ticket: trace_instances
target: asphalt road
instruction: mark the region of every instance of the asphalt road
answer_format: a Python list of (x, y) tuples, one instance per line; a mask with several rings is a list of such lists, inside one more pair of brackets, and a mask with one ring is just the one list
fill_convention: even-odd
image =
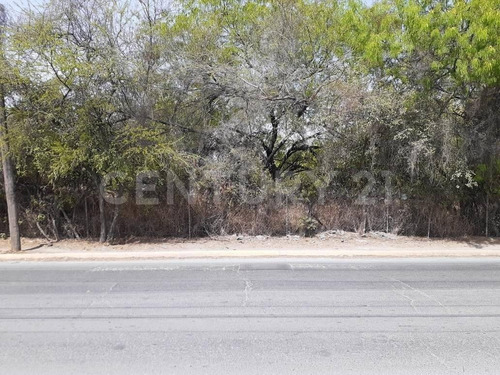
[(281, 261), (130, 262), (84, 263), (0, 263), (0, 374), (121, 374), (376, 374), (500, 374), (500, 259), (469, 260), (381, 260), (293, 261), (285, 259)]

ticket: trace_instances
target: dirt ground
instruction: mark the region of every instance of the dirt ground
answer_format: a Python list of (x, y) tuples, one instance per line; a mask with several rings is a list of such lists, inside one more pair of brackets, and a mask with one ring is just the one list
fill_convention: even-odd
[[(327, 231), (310, 238), (306, 238), (298, 236), (274, 237), (262, 236), (222, 236), (209, 238), (183, 239), (176, 238), (156, 239), (132, 238), (125, 241), (118, 241), (113, 244), (101, 244), (95, 241), (77, 240), (63, 240), (48, 246), (46, 241), (42, 239), (22, 239), (23, 252), (46, 254), (63, 252), (67, 253), (132, 252), (165, 252), (174, 251), (178, 252), (203, 251), (211, 252), (215, 251), (231, 253), (235, 251), (243, 252), (257, 250), (280, 253), (284, 251), (292, 253), (334, 251), (341, 252), (349, 255), (350, 251), (358, 252), (360, 251), (376, 253), (383, 250), (392, 252), (403, 251), (425, 251), (429, 253), (463, 251), (474, 254), (471, 250), (476, 250), (500, 251), (500, 238), (471, 237), (452, 239), (431, 239), (415, 237), (407, 237), (378, 232), (363, 235), (340, 231)], [(0, 240), (0, 253), (9, 253), (9, 248), (8, 240)]]

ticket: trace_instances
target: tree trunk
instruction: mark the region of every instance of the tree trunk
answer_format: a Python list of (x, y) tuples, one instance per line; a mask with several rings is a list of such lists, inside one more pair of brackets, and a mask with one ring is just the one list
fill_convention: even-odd
[(62, 210), (60, 210), (67, 223), (68, 226), (71, 231), (72, 232), (75, 239), (79, 240), (81, 239), (76, 229), (76, 227), (70, 219), (64, 210), (60, 209)]
[(430, 238), (431, 232), (431, 224), (432, 214), (432, 210), (429, 211), (428, 219), (427, 234), (427, 238)]
[(115, 204), (114, 210), (113, 217), (106, 239), (107, 242), (111, 242), (113, 240), (114, 236), (115, 228), (116, 228), (116, 224), (119, 214), (119, 205)]
[(57, 243), (60, 239), (60, 237), (59, 235), (57, 223), (54, 217), (51, 217), (52, 229), (53, 234), (55, 238), (55, 240)]
[(13, 164), (9, 152), (7, 137), (7, 128), (5, 102), (3, 85), (0, 85), (0, 143), (2, 162), (5, 191), (7, 204), (9, 228), (11, 247), (11, 251), (21, 251), (20, 233), (18, 218), (18, 213), (15, 190), (15, 176)]
[(42, 235), (48, 242), (50, 245), (53, 242), (48, 235), (43, 229), (38, 221), (35, 221), (36, 225), (38, 229)]
[(485, 215), (485, 236), (488, 237), (489, 237), (489, 194), (486, 195)]
[(8, 215), (9, 229), (11, 248), (12, 251), (20, 251), (21, 249), (20, 234), (18, 218), (18, 212), (15, 191), (15, 179), (14, 170), (11, 159), (9, 155), (8, 146), (6, 145), (4, 124), (1, 124), (2, 130), (0, 135), (2, 144), (1, 150), (4, 181)]
[[(2, 159), (2, 164), (8, 215), (10, 242), (12, 251), (21, 251), (21, 246), (18, 213), (15, 191), (15, 173), (12, 160), (10, 155), (8, 141), (7, 137), (8, 133), (7, 122), (7, 116), (5, 104), (5, 88), (3, 84), (0, 84), (0, 151)], [(5, 8), (0, 3), (0, 63), (4, 66), (5, 58), (3, 48), (4, 29), (6, 17)]]
[(105, 204), (103, 195), (101, 189), (99, 189), (98, 202), (99, 200), (99, 207), (100, 227), (100, 235), (99, 242), (103, 243), (106, 242), (107, 237), (106, 234), (106, 227), (105, 208)]
[(187, 205), (188, 217), (188, 238), (191, 239), (192, 235), (192, 223), (191, 206), (189, 201), (189, 197), (188, 199)]

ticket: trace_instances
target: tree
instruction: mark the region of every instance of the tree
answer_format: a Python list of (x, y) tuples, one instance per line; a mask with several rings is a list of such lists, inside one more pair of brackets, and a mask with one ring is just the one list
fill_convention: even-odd
[(326, 102), (335, 95), (334, 82), (344, 79), (346, 67), (342, 59), (342, 38), (338, 35), (342, 21), (342, 6), (332, 3), (264, 1), (246, 2), (236, 1), (194, 2), (189, 4), (187, 15), (178, 17), (173, 25), (174, 39), (180, 41), (177, 45), (178, 65), (185, 67), (183, 74), (190, 83), (186, 85), (204, 109), (204, 116), (213, 119), (216, 124), (214, 135), (219, 141), (220, 152), (224, 153), (237, 144), (260, 156), (264, 168), (273, 180), (296, 174), (311, 168), (320, 145), (324, 127), (321, 117), (320, 98)]
[(20, 251), (21, 247), (20, 234), (18, 218), (18, 209), (16, 200), (15, 183), (15, 171), (9, 148), (8, 134), (7, 113), (5, 98), (6, 97), (5, 88), (7, 74), (6, 73), (7, 64), (3, 46), (4, 46), (3, 40), (5, 37), (5, 28), (7, 20), (7, 14), (4, 6), (0, 3), (0, 68), (2, 71), (2, 75), (0, 83), (0, 144), (4, 181), (4, 185), (7, 203), (10, 238), (12, 251)]
[[(167, 162), (179, 159), (172, 148), (170, 139), (159, 128), (157, 123), (153, 123), (143, 116), (140, 91), (139, 74), (131, 63), (138, 52), (134, 48), (135, 29), (127, 28), (129, 22), (138, 22), (128, 8), (118, 2), (73, 0), (69, 2), (53, 2), (48, 5), (43, 15), (28, 14), (29, 21), (17, 29), (13, 53), (18, 59), (18, 66), (27, 83), (19, 89), (15, 105), (15, 120), (19, 125), (17, 148), (23, 159), (20, 163), (31, 163), (43, 182), (55, 190), (66, 190), (73, 196), (69, 201), (74, 205), (83, 197), (89, 196), (98, 201), (100, 230), (98, 239), (102, 242), (112, 239), (120, 206), (114, 205), (110, 224), (103, 192), (107, 187), (102, 184), (108, 181), (113, 188), (126, 189), (135, 186), (135, 174), (141, 170), (164, 168)], [(109, 181), (108, 174), (115, 176)]]
[[(389, 213), (382, 197), (384, 172), (389, 170), (405, 211), (400, 227), (410, 233), (426, 233), (439, 210), (444, 223), (450, 213), (462, 223), (447, 231), (439, 224), (441, 233), (496, 232), (491, 218), (485, 227), (484, 218), (499, 211), (497, 170), (499, 143), (499, 11), (495, 0), (383, 0), (368, 7), (358, 0), (183, 0), (173, 3), (163, 0), (108, 1), (102, 0), (54, 0), (21, 16), (4, 41), (4, 93), (8, 109), (7, 153), (15, 169), (20, 211), (27, 228), (57, 237), (79, 237), (84, 232), (105, 242), (126, 227), (136, 235), (135, 226), (121, 219), (129, 216), (162, 233), (163, 227), (146, 215), (152, 211), (127, 205), (109, 205), (100, 193), (102, 182), (109, 182), (106, 191), (119, 190), (130, 194), (135, 186), (135, 173), (151, 169), (160, 172), (159, 199), (170, 189), (167, 170), (173, 168), (186, 184), (189, 170), (196, 176), (195, 203), (176, 202), (176, 212), (197, 206), (200, 212), (179, 213), (178, 228), (169, 234), (185, 233), (183, 219), (213, 228), (232, 228), (227, 222), (250, 207), (257, 223), (259, 210), (265, 213), (264, 221), (280, 223), (281, 197), (286, 189), (287, 203), (302, 211), (308, 205), (307, 217), (323, 223), (322, 209), (338, 200), (352, 209), (353, 215), (337, 221), (344, 229), (347, 221), (370, 214), (354, 206), (367, 178), (355, 179), (369, 171), (377, 181), (372, 192), (388, 221)], [(154, 207), (155, 211), (172, 216), (168, 207)], [(228, 197), (210, 205), (208, 196)], [(296, 189), (303, 199), (288, 199)], [(337, 210), (330, 210), (330, 215), (343, 215)], [(244, 196), (252, 197), (246, 206)]]

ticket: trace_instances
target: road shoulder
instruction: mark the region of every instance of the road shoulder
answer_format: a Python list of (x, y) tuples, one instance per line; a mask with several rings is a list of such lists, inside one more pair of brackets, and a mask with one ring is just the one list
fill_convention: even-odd
[(270, 258), (423, 258), (500, 257), (500, 240), (488, 238), (433, 239), (396, 236), (383, 233), (372, 233), (361, 236), (355, 233), (336, 232), (335, 231), (320, 234), (312, 238), (305, 238), (297, 236), (278, 237), (256, 236), (225, 236), (213, 238), (183, 239), (130, 239), (126, 242), (105, 245), (92, 241), (65, 240), (48, 246), (41, 239), (23, 239), (23, 251), (14, 253), (8, 252), (8, 241), (0, 241), (0, 261), (25, 261), (106, 260), (169, 259)]

